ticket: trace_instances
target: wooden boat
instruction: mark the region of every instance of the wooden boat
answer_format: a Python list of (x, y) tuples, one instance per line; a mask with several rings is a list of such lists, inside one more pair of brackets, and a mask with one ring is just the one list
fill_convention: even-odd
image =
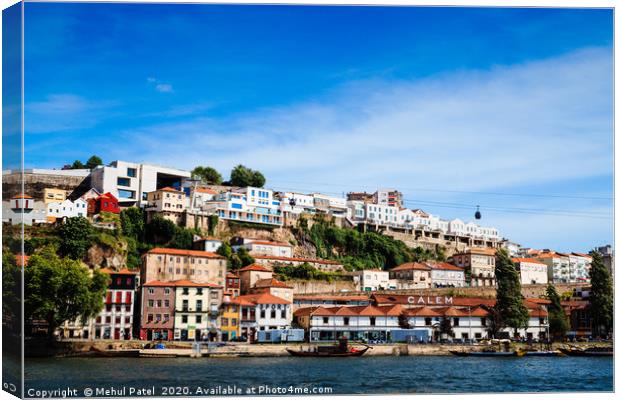
[(348, 340), (343, 338), (338, 340), (338, 345), (332, 346), (325, 345), (316, 347), (306, 350), (296, 350), (285, 348), (290, 355), (298, 357), (362, 357), (371, 347), (364, 344), (362, 348), (348, 346)]
[(526, 353), (520, 350), (514, 351), (497, 351), (493, 350), (481, 351), (461, 351), (451, 350), (450, 353), (456, 356), (477, 357), (520, 357)]
[(559, 350), (564, 354), (569, 356), (586, 357), (609, 357), (613, 356), (613, 348), (609, 347), (591, 347), (586, 349), (580, 348), (560, 348)]

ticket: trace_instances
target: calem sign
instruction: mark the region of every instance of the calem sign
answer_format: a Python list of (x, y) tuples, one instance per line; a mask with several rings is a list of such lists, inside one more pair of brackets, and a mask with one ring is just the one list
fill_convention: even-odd
[(406, 299), (409, 304), (432, 305), (449, 305), (453, 304), (453, 297), (449, 296), (410, 296)]

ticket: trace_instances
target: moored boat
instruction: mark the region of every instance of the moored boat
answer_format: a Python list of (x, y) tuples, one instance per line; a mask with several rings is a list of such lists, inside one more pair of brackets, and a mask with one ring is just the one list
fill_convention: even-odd
[(524, 355), (524, 352), (518, 350), (516, 351), (497, 351), (493, 350), (485, 351), (457, 351), (451, 350), (450, 353), (456, 356), (482, 357), (520, 357)]
[(560, 348), (559, 350), (564, 354), (569, 356), (586, 357), (609, 357), (613, 356), (613, 347), (591, 347), (589, 348)]
[(348, 345), (348, 340), (344, 338), (338, 340), (338, 345), (333, 346), (325, 345), (316, 346), (312, 348), (304, 350), (303, 349), (297, 350), (286, 348), (286, 350), (290, 355), (298, 357), (359, 357), (365, 354), (371, 347), (366, 345), (361, 345), (365, 347), (353, 347)]
[(561, 352), (559, 351), (547, 350), (538, 350), (536, 351), (526, 351), (524, 355), (525, 356), (548, 357), (563, 356), (565, 355)]

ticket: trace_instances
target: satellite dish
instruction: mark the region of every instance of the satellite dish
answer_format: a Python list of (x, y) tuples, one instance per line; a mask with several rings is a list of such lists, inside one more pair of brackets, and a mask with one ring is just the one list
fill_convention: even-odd
[(476, 220), (480, 220), (481, 218), (481, 213), (479, 209), (479, 206), (477, 206), (477, 209), (475, 213), (475, 218)]

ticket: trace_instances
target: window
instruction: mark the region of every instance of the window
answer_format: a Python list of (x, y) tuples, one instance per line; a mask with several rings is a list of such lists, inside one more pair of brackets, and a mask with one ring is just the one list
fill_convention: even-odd
[(329, 317), (323, 317), (323, 324), (328, 324), (329, 322)]
[(134, 168), (127, 168), (127, 176), (130, 177), (136, 177), (137, 170)]
[[(203, 289), (201, 288), (197, 288), (196, 294), (198, 295), (202, 295), (203, 293)], [(193, 275), (193, 270), (191, 270), (192, 272)]]
[(161, 308), (162, 306), (162, 300), (157, 300), (157, 307)]
[(196, 324), (198, 324), (202, 323), (202, 316), (200, 315), (196, 315)]
[(266, 310), (262, 309), (260, 311), (260, 318), (264, 319), (265, 317), (265, 311)]
[(148, 302), (148, 306), (150, 307), (154, 307), (154, 301), (153, 299), (149, 299)]
[(117, 185), (119, 186), (130, 187), (131, 185), (131, 180), (128, 178), (124, 178), (120, 177), (118, 178), (117, 179)]
[(432, 318), (428, 317), (426, 317), (425, 320), (425, 326), (431, 326), (432, 324)]
[(281, 312), (281, 318), (284, 319), (286, 318), (286, 309), (282, 309)]
[(481, 324), (482, 326), (486, 326), (486, 318), (482, 317), (481, 320)]
[(202, 300), (197, 300), (196, 303), (196, 311), (202, 311)]
[(459, 318), (453, 318), (453, 326), (459, 326)]
[[(131, 199), (135, 198), (135, 191), (132, 191), (120, 189), (118, 191), (119, 198), (126, 198)], [(107, 205), (106, 206), (107, 208)]]
[(189, 293), (189, 289), (187, 288), (183, 288), (182, 294), (184, 295), (188, 295)]
[(222, 318), (221, 321), (221, 325), (224, 326), (228, 326), (228, 318)]
[(376, 317), (371, 317), (369, 318), (370, 320), (370, 324), (371, 326), (375, 326), (376, 322)]
[(343, 320), (344, 325), (349, 325), (349, 317), (344, 317)]
[(231, 326), (236, 326), (237, 324), (237, 320), (238, 319), (234, 318), (230, 321), (232, 321), (231, 324)]
[(165, 322), (169, 321), (170, 317), (169, 314), (163, 314), (163, 321)]
[(270, 315), (271, 319), (275, 319), (276, 317), (276, 311), (277, 310), (273, 309), (272, 308), (271, 313)]
[(182, 306), (182, 310), (184, 311), (188, 311), (188, 300), (183, 300)]
[(182, 323), (187, 323), (188, 321), (188, 316), (186, 315), (182, 315), (181, 320)]
[(169, 300), (164, 300), (164, 305), (167, 309), (170, 305), (170, 304)]
[(212, 300), (214, 300), (218, 299), (218, 293), (217, 291), (213, 291), (210, 296)]
[(167, 295), (171, 294), (170, 293), (170, 289), (169, 288), (165, 288), (164, 290), (164, 294)]

